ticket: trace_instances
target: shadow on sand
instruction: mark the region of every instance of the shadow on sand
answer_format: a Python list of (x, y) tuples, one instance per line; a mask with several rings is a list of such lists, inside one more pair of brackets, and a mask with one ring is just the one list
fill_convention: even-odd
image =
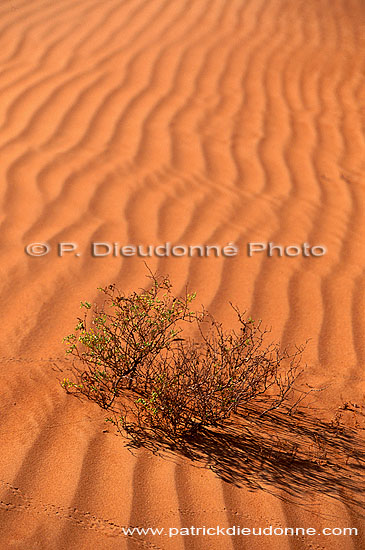
[(126, 445), (130, 448), (143, 447), (162, 456), (172, 454), (185, 457), (213, 470), (223, 480), (237, 486), (246, 486), (253, 490), (263, 489), (284, 499), (299, 504), (303, 503), (305, 495), (316, 493), (329, 496), (339, 500), (358, 514), (365, 515), (365, 500), (362, 495), (365, 488), (365, 447), (362, 437), (363, 431), (349, 428), (338, 422), (328, 422), (309, 416), (307, 412), (297, 412), (290, 415), (274, 412), (260, 417), (260, 410), (253, 409), (236, 416), (233, 423), (219, 429), (203, 428), (195, 434), (174, 441), (159, 433), (149, 434), (142, 430), (129, 432), (130, 439)]

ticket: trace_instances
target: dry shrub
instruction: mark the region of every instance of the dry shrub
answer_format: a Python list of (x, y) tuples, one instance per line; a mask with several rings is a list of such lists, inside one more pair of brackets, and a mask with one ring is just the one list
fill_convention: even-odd
[[(74, 332), (64, 339), (69, 347), (67, 352), (75, 357), (75, 382), (65, 378), (62, 385), (68, 392), (73, 391), (86, 396), (114, 414), (108, 419), (133, 437), (141, 438), (145, 434), (173, 438), (194, 434), (203, 427), (217, 426), (230, 420), (234, 413), (255, 401), (264, 402), (263, 414), (282, 407), (292, 396), (297, 378), (302, 371), (300, 364), (303, 347), (295, 349), (293, 353), (281, 350), (279, 344), (265, 344), (266, 330), (235, 308), (239, 329), (227, 331), (205, 310), (192, 311), (192, 303), (196, 295), (187, 293), (181, 297), (173, 296), (171, 283), (168, 277), (159, 277), (150, 273), (151, 287), (127, 295), (121, 292), (113, 285), (99, 289), (106, 297), (101, 309), (86, 302), (80, 304), (85, 310), (83, 319), (79, 318)], [(195, 325), (198, 337), (182, 338), (182, 332), (187, 323)]]

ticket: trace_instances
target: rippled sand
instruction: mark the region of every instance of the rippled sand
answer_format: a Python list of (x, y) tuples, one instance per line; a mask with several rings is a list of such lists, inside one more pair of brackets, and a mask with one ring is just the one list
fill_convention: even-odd
[[(365, 168), (365, 9), (361, 0), (78, 0), (40, 1), (5, 0), (0, 7), (0, 39), (1, 307), (0, 354), (2, 358), (0, 485), (0, 548), (26, 550), (152, 549), (201, 550), (349, 550), (365, 548), (363, 513), (364, 470), (365, 248), (364, 180)], [(287, 345), (309, 341), (304, 355), (308, 365), (305, 382), (324, 391), (312, 394), (306, 414), (285, 424), (283, 419), (251, 426), (251, 436), (214, 440), (200, 462), (174, 455), (156, 456), (143, 448), (130, 453), (104, 420), (104, 413), (91, 403), (81, 402), (65, 394), (59, 384), (68, 368), (61, 338), (73, 330), (81, 299), (97, 300), (96, 288), (113, 282), (128, 291), (145, 285), (145, 257), (91, 256), (91, 242), (134, 244), (237, 245), (239, 254), (233, 257), (150, 257), (148, 267), (170, 275), (177, 294), (188, 284), (207, 308), (228, 325), (233, 321), (229, 300), (272, 327), (272, 337)], [(272, 537), (268, 536), (123, 536), (122, 526), (185, 527), (205, 527), (356, 527), (359, 536)], [(347, 429), (356, 428), (347, 438), (331, 433), (326, 467), (310, 462), (288, 463), (277, 446), (277, 459), (260, 460), (260, 450), (267, 435), (275, 447), (276, 437), (307, 444), (327, 428), (313, 417), (328, 423), (339, 412)], [(327, 247), (322, 257), (269, 257), (264, 253), (246, 254), (248, 242)], [(40, 258), (24, 253), (24, 246), (35, 242), (48, 243), (51, 251)], [(59, 243), (78, 243), (76, 253), (56, 254)]]

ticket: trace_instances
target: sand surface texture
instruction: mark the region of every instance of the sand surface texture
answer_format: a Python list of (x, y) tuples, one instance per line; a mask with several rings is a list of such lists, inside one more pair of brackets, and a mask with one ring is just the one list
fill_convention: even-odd
[[(361, 0), (4, 0), (0, 5), (0, 41), (1, 305), (0, 550), (168, 550), (360, 550), (365, 548), (364, 491), (365, 237), (365, 6)], [(171, 276), (177, 294), (187, 285), (198, 293), (198, 301), (229, 326), (233, 319), (230, 300), (272, 328), (272, 338), (286, 345), (306, 342), (307, 384), (324, 390), (311, 395), (311, 404), (303, 416), (252, 421), (248, 430), (196, 442), (191, 451), (200, 460), (142, 449), (128, 450), (95, 404), (68, 396), (59, 385), (68, 368), (62, 338), (73, 330), (81, 300), (97, 300), (97, 287), (114, 282), (128, 292), (146, 284), (144, 258), (115, 256), (91, 257), (91, 242), (151, 245), (167, 243), (225, 245), (232, 242), (240, 249), (236, 257), (148, 257), (149, 268)], [(317, 536), (212, 536), (124, 535), (124, 527), (217, 527), (300, 527), (317, 529)], [(322, 257), (269, 257), (264, 253), (246, 254), (248, 242), (327, 247)], [(50, 245), (49, 254), (37, 257), (25, 253), (24, 246), (39, 242)], [(301, 458), (292, 461), (282, 440), (303, 445)], [(357, 528), (357, 534), (324, 536), (322, 528)], [(78, 243), (77, 253), (56, 254), (58, 242)], [(326, 437), (326, 450), (315, 450), (315, 440)]]

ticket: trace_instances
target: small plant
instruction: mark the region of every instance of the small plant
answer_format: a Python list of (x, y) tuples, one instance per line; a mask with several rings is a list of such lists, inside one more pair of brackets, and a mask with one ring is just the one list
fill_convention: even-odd
[[(115, 415), (106, 419), (120, 426), (129, 434), (161, 435), (173, 438), (195, 433), (204, 427), (217, 426), (229, 420), (233, 414), (254, 401), (263, 401), (265, 406), (262, 414), (280, 407), (289, 400), (297, 377), (301, 373), (300, 360), (304, 348), (298, 348), (291, 355), (287, 350), (281, 351), (279, 345), (264, 345), (265, 330), (250, 318), (245, 319), (243, 314), (235, 307), (239, 329), (227, 331), (205, 310), (197, 312), (191, 309), (196, 295), (187, 293), (181, 298), (172, 295), (170, 278), (154, 276), (150, 273), (151, 287), (126, 295), (122, 293), (113, 285), (99, 289), (106, 297), (103, 307), (93, 309), (89, 302), (80, 303), (85, 312), (83, 318), (79, 318), (74, 333), (65, 338), (69, 353), (77, 360), (76, 371), (77, 383), (65, 379), (62, 385), (67, 392), (71, 390), (84, 395)], [(181, 338), (185, 323), (194, 324), (198, 336)]]
[[(182, 322), (191, 322), (198, 317), (189, 307), (196, 294), (186, 294), (184, 298), (178, 299), (172, 296), (170, 280), (166, 277), (160, 278), (152, 277), (153, 283), (151, 288), (125, 296), (113, 285), (97, 289), (107, 296), (103, 308), (93, 310), (94, 316), (89, 327), (86, 316), (91, 307), (89, 302), (81, 303), (80, 307), (86, 310), (83, 318), (79, 318), (74, 333), (63, 338), (68, 346), (66, 353), (71, 354), (78, 358), (87, 368), (81, 375), (81, 379), (84, 392), (105, 408), (109, 408), (124, 389), (138, 389), (144, 373), (148, 372), (150, 365), (165, 353), (171, 350), (176, 342), (180, 341), (179, 335), (182, 330)], [(138, 378), (138, 385), (134, 384)]]

